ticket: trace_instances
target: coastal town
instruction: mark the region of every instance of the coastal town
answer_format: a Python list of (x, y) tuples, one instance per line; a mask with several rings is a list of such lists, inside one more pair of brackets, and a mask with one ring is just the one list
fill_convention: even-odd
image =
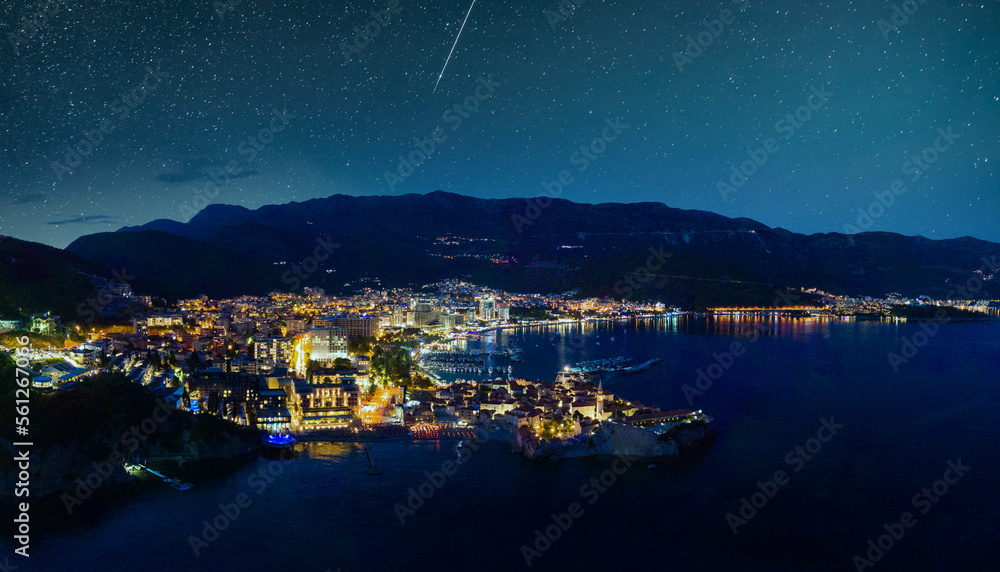
[[(630, 445), (632, 454), (649, 455), (658, 439), (681, 425), (702, 425), (711, 419), (701, 412), (629, 401), (604, 389), (609, 376), (634, 374), (656, 366), (658, 359), (635, 365), (624, 356), (565, 365), (546, 379), (530, 379), (512, 374), (521, 358), (521, 348), (496, 346), (491, 335), (504, 328), (530, 328), (651, 317), (678, 317), (684, 313), (659, 303), (576, 298), (572, 292), (556, 295), (512, 294), (458, 281), (447, 281), (418, 290), (383, 290), (373, 284), (351, 296), (332, 296), (312, 287), (300, 294), (274, 293), (269, 296), (211, 300), (207, 296), (182, 300), (169, 307), (161, 300), (133, 294), (129, 284), (109, 284), (95, 306), (86, 309), (98, 319), (63, 323), (58, 317), (40, 314), (23, 323), (0, 321), (0, 329), (29, 331), (33, 341), (31, 353), (32, 387), (41, 392), (69, 391), (98, 372), (120, 372), (177, 409), (210, 414), (274, 435), (284, 434), (306, 439), (348, 440), (398, 436), (422, 437), (461, 436), (476, 428), (505, 440), (527, 456), (597, 449), (594, 438), (605, 427), (646, 434)], [(931, 300), (851, 299), (805, 289), (802, 293), (822, 302), (818, 305), (712, 310), (718, 316), (767, 313), (805, 319), (842, 318), (871, 313), (889, 318), (893, 307), (938, 305)], [(951, 303), (990, 316), (996, 304)]]

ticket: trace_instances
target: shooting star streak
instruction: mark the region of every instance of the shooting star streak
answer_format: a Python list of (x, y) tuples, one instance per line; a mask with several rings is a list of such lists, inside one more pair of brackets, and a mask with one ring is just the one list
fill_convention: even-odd
[(440, 82), (456, 46), (473, 7), (476, 0), (473, 0), (457, 35), (454, 43), (445, 62), (438, 79), (432, 92), (435, 93)]

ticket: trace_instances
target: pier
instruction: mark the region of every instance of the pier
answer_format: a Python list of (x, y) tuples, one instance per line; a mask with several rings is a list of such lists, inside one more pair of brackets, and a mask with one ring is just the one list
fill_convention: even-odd
[(143, 471), (147, 472), (161, 479), (172, 487), (178, 490), (188, 490), (192, 488), (191, 484), (185, 483), (179, 480), (168, 477), (140, 463), (126, 463), (125, 468), (131, 474), (140, 473)]

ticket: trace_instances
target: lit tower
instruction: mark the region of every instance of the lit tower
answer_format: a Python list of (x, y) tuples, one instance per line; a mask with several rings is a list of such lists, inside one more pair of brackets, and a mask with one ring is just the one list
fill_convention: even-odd
[(605, 394), (603, 388), (603, 380), (600, 380), (597, 390), (597, 394), (596, 415), (598, 421), (603, 421), (604, 413), (604, 408), (603, 404), (605, 399)]

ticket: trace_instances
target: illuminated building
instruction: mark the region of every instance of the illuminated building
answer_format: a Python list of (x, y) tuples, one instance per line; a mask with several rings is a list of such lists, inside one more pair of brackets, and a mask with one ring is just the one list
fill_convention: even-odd
[(284, 333), (286, 337), (293, 337), (298, 334), (306, 332), (306, 323), (304, 319), (285, 319), (285, 324)]
[(354, 383), (324, 382), (330, 380), (339, 379), (339, 376), (317, 376), (314, 380), (318, 379), (323, 382), (306, 385), (298, 384), (295, 388), (301, 409), (301, 427), (306, 430), (317, 429), (331, 429), (346, 428), (351, 425), (360, 409), (360, 393), (358, 387)]
[(151, 316), (145, 319), (148, 327), (166, 327), (179, 326), (183, 324), (182, 316)]
[(491, 297), (482, 297), (479, 302), (479, 319), (483, 321), (493, 321), (496, 317), (496, 300)]
[(30, 319), (30, 332), (45, 335), (56, 335), (57, 331), (60, 327), (60, 322), (58, 317), (51, 316), (48, 312), (45, 314), (33, 315)]
[(319, 318), (315, 319), (313, 323), (313, 329), (336, 328), (340, 328), (346, 330), (348, 338), (367, 337), (373, 337), (377, 336), (379, 327), (378, 320), (368, 316), (350, 316), (342, 315), (337, 317)]
[(310, 347), (311, 359), (318, 362), (325, 363), (331, 362), (338, 358), (348, 358), (348, 337), (347, 330), (342, 328), (314, 328), (310, 333)]
[(260, 392), (260, 380), (257, 376), (253, 376), (237, 373), (228, 373), (215, 368), (193, 372), (188, 380), (188, 388), (192, 400), (196, 401), (203, 397), (208, 398), (214, 393), (220, 404), (237, 404), (245, 406), (249, 404), (252, 408), (256, 408)]
[(260, 363), (269, 365), (290, 364), (291, 356), (292, 345), (289, 339), (282, 337), (254, 337), (254, 358)]

